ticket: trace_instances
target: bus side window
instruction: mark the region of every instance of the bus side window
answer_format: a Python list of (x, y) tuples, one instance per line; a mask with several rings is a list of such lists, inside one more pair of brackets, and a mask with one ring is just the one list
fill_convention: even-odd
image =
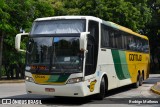
[(142, 50), (142, 45), (141, 40), (138, 40), (141, 38), (137, 38), (136, 43), (137, 47), (136, 45), (137, 51), (142, 52), (143, 48)]
[(115, 31), (115, 37), (114, 35), (115, 43), (115, 48), (119, 49), (123, 49), (124, 48), (123, 43), (123, 39), (121, 34), (120, 31), (116, 30)]
[(136, 51), (136, 45), (134, 37), (131, 35), (130, 34), (128, 40), (129, 46), (129, 50)]
[(99, 27), (98, 22), (92, 21), (90, 19), (89, 24), (88, 32), (89, 30), (90, 34), (91, 35), (94, 37), (95, 41), (95, 43), (98, 43), (99, 32), (99, 28), (98, 25)]
[(148, 53), (149, 51), (149, 45), (147, 40), (143, 40), (142, 42), (142, 46), (143, 52)]
[(110, 43), (109, 38), (109, 27), (102, 24), (101, 25), (101, 48), (104, 48), (109, 47), (109, 41)]
[(125, 50), (129, 50), (129, 48), (127, 38), (127, 34), (126, 33), (122, 33), (122, 36), (123, 40), (122, 38), (123, 42), (123, 49)]
[(86, 61), (86, 65), (93, 65), (94, 64), (93, 59), (94, 61), (93, 53), (94, 55), (94, 46), (92, 45), (88, 45), (87, 48), (88, 51)]
[(110, 44), (109, 44), (111, 48), (115, 48), (115, 40), (114, 35), (114, 31), (110, 31), (109, 38)]

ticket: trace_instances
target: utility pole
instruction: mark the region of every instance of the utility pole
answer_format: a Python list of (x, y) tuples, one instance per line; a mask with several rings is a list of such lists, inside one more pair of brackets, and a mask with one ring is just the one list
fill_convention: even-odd
[(5, 33), (1, 32), (0, 37), (0, 80), (2, 76), (2, 58), (3, 46), (3, 40), (4, 34)]

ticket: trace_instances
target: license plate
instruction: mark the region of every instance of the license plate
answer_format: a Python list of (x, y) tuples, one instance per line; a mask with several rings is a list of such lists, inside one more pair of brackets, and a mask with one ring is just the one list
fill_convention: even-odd
[(48, 92), (55, 92), (55, 89), (53, 88), (45, 88), (45, 91)]

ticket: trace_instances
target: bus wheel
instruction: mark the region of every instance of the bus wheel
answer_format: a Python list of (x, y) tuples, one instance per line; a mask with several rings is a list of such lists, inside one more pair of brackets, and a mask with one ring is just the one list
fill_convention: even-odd
[(105, 96), (105, 90), (106, 92), (105, 87), (105, 81), (104, 76), (101, 81), (100, 87), (100, 91), (97, 95), (96, 98), (99, 100), (103, 100)]
[(143, 82), (143, 76), (140, 76), (139, 79), (139, 86), (142, 86)]
[(133, 84), (134, 89), (135, 88), (138, 88), (140, 84), (140, 75), (138, 75), (137, 78), (137, 82)]

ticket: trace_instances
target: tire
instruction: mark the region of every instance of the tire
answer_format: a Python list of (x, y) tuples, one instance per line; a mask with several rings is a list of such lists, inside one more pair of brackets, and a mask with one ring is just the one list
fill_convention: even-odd
[(137, 78), (137, 82), (133, 84), (133, 88), (138, 88), (140, 84), (140, 75), (138, 75)]
[(139, 86), (142, 86), (143, 82), (143, 76), (140, 76), (139, 81)]
[(104, 99), (106, 90), (104, 89), (106, 89), (105, 86), (105, 81), (104, 77), (103, 77), (100, 84), (100, 92), (96, 95), (96, 99), (101, 100), (103, 100)]

